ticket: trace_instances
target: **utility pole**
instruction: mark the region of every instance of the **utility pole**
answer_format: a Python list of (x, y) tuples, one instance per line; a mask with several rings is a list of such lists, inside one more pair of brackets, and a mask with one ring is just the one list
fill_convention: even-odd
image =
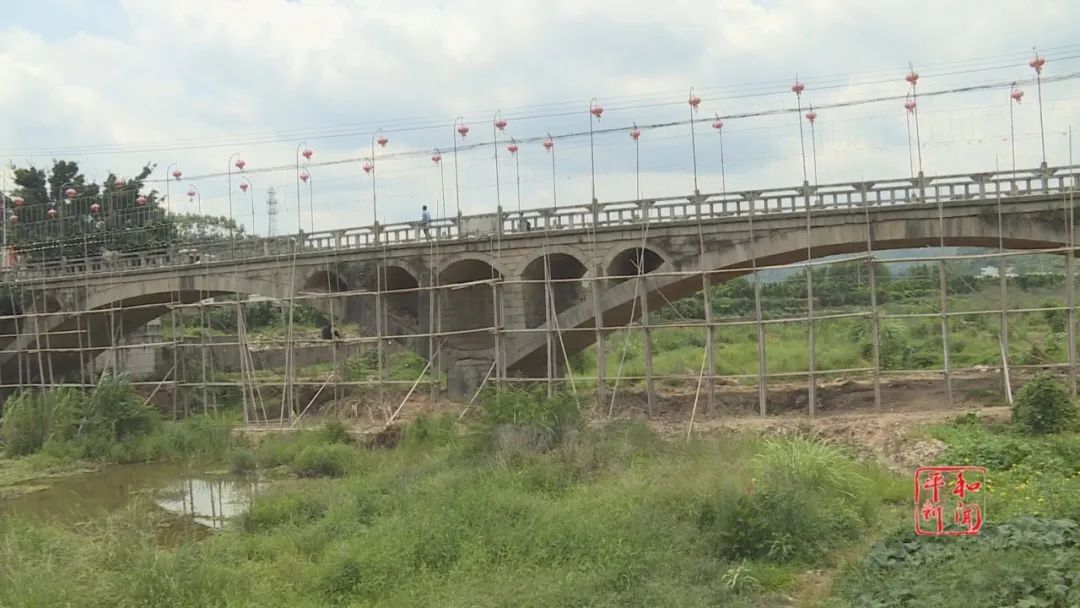
[(277, 226), (278, 204), (276, 196), (276, 190), (272, 187), (267, 188), (267, 202), (268, 228), (268, 236), (273, 237), (277, 236)]

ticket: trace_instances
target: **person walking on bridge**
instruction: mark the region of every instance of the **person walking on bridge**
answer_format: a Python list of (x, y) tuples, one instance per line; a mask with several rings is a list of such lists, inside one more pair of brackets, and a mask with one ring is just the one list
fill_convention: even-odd
[(424, 234), (426, 239), (430, 240), (429, 228), (431, 221), (431, 215), (426, 204), (422, 208), (422, 214), (421, 223)]

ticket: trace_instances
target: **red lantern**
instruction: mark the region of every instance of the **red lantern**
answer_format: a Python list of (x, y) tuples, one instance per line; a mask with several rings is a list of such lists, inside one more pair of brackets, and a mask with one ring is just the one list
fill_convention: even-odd
[(442, 157), (441, 153), (437, 152), (433, 154), (432, 153), (431, 160), (436, 164), (441, 163)]
[(805, 89), (805, 85), (799, 81), (797, 79), (793, 85), (792, 85), (791, 89), (796, 95), (800, 95)]
[(310, 173), (306, 171), (305, 171), (300, 174), (300, 178), (302, 181), (306, 183), (310, 178)]
[(469, 131), (469, 127), (465, 124), (461, 124), (457, 129), (458, 134), (459, 133), (463, 140), (465, 139)]
[(246, 161), (242, 159), (237, 159), (234, 164), (238, 169), (242, 171), (246, 165)]
[(180, 180), (182, 176), (182, 172), (178, 169), (176, 169), (172, 172), (172, 176), (178, 181)]
[(12, 214), (9, 218), (10, 223), (14, 225), (14, 224), (18, 224), (19, 220), (18, 216), (14, 214)]
[(15, 207), (19, 207), (23, 206), (24, 202), (25, 202), (22, 196), (17, 196), (12, 199), (15, 206)]
[(1035, 70), (1039, 74), (1041, 74), (1042, 69), (1045, 63), (1045, 59), (1037, 55), (1036, 55), (1034, 59), (1029, 62), (1029, 66)]
[(599, 120), (604, 110), (601, 106), (597, 104), (598, 105), (593, 105), (590, 109), (591, 114)]
[(305, 148), (302, 152), (302, 154), (305, 158), (306, 159), (310, 160), (313, 154), (313, 151), (309, 148)]
[(68, 188), (65, 192), (65, 196), (69, 199), (73, 199), (76, 197), (77, 193), (74, 189), (70, 188)]
[(554, 143), (550, 136), (548, 138), (544, 140), (543, 144), (542, 144), (545, 149), (549, 151), (553, 149)]
[(195, 190), (190, 188), (187, 192), (188, 197), (189, 195), (189, 200), (194, 198), (197, 194)]
[(1017, 89), (1013, 89), (1010, 96), (1015, 102), (1020, 103), (1024, 94), (1022, 90)]
[(97, 203), (93, 203), (90, 207), (90, 209), (91, 213), (96, 214), (100, 212), (101, 210), (101, 206)]
[(377, 142), (381, 147), (385, 147), (389, 141), (387, 137), (384, 135), (382, 136), (378, 137)]
[(629, 133), (632, 140), (637, 141), (641, 135), (641, 131), (639, 129), (635, 128), (634, 128)]
[(246, 193), (249, 187), (249, 184), (245, 182), (241, 182), (239, 186), (242, 191)]
[(916, 107), (916, 102), (913, 100), (907, 100), (904, 104), (905, 109), (909, 112), (913, 112)]
[(724, 123), (720, 120), (717, 120), (712, 123), (713, 128), (718, 130), (722, 129)]
[(121, 179), (116, 179), (114, 183), (116, 188), (119, 189), (123, 189), (125, 185), (125, 181)]
[(805, 114), (806, 118), (812, 125), (817, 116), (817, 114), (815, 111), (811, 110)]
[(56, 209), (52, 208), (50, 208), (47, 212), (47, 214), (48, 218), (53, 219), (57, 217), (58, 213)]
[(693, 94), (688, 100), (689, 104), (694, 111), (697, 111), (699, 106), (701, 102), (701, 98)]
[(508, 125), (507, 121), (501, 118), (496, 120), (494, 124), (496, 128), (497, 128), (501, 131), (505, 130), (506, 126)]
[(147, 204), (147, 197), (141, 195), (137, 197), (136, 202), (140, 207), (145, 207)]
[(365, 173), (366, 173), (370, 174), (373, 169), (373, 164), (370, 162), (365, 162), (362, 167)]
[(919, 78), (919, 74), (916, 71), (912, 70), (905, 76), (905, 80), (910, 83), (913, 87), (916, 86), (917, 82)]

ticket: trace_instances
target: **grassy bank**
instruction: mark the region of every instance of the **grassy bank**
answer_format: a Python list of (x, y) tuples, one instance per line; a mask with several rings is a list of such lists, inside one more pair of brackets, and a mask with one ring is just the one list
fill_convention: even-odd
[(234, 451), (230, 459), (237, 468), (284, 468), (294, 474), (255, 502), (236, 530), (180, 547), (158, 546), (137, 516), (119, 513), (114, 520), (72, 530), (16, 519), (0, 521), (0, 605), (163, 606), (253, 605), (270, 606), (378, 605), (383, 606), (684, 606), (751, 605), (763, 596), (786, 594), (800, 571), (829, 565), (831, 557), (892, 517), (890, 506), (904, 503), (908, 484), (873, 465), (857, 463), (838, 449), (800, 438), (774, 439), (734, 435), (676, 443), (663, 441), (640, 423), (589, 431), (579, 424), (570, 402), (512, 395), (483, 408), (484, 417), (464, 433), (450, 421), (417, 420), (394, 449), (362, 450), (334, 430), (273, 439)]
[(78, 471), (102, 465), (138, 462), (220, 462), (237, 443), (230, 431), (239, 418), (231, 413), (195, 416), (179, 421), (163, 420), (156, 411), (131, 390), (123, 376), (107, 377), (93, 390), (85, 391), (63, 388), (41, 390), (27, 389), (5, 400), (0, 429), (0, 487), (8, 487), (35, 478)]

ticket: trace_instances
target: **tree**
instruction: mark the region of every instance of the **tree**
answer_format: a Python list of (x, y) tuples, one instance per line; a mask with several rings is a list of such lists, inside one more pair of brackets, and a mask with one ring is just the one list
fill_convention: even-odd
[[(33, 166), (25, 168), (12, 167), (17, 188), (11, 194), (24, 199), (23, 207), (9, 209), (8, 244), (16, 246), (26, 260), (43, 261), (99, 255), (105, 251), (133, 251), (164, 248), (174, 244), (223, 240), (234, 236), (244, 239), (244, 230), (229, 218), (186, 214), (169, 216), (161, 206), (161, 198), (157, 190), (145, 190), (145, 181), (153, 172), (155, 164), (146, 164), (136, 174), (121, 181), (117, 174), (110, 172), (102, 184), (95, 183), (81, 173), (77, 161), (55, 160), (48, 171)], [(66, 195), (68, 190), (74, 190), (73, 198)]]

